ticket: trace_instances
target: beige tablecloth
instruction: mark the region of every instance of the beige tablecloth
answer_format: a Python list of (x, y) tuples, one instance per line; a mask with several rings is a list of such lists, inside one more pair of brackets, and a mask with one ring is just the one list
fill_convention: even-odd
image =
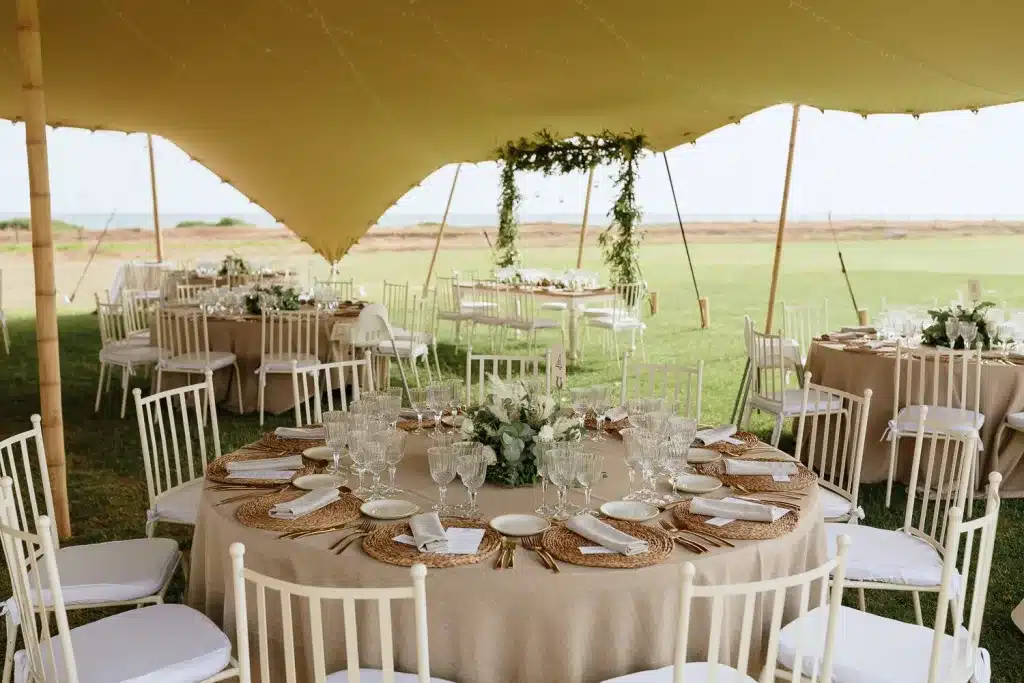
[[(697, 582), (742, 582), (772, 578), (804, 571), (825, 561), (825, 543), (817, 486), (809, 488), (797, 529), (780, 539), (756, 542), (737, 541), (737, 549), (720, 549), (697, 557), (678, 546), (664, 564), (636, 570), (588, 568), (561, 563), (560, 575), (544, 569), (534, 554), (519, 548), (514, 570), (495, 571), (492, 561), (464, 567), (428, 570), (427, 584), (431, 674), (462, 683), (548, 683), (590, 682), (671, 663), (676, 623), (680, 564), (691, 560), (697, 565)], [(247, 567), (289, 581), (316, 585), (377, 587), (409, 584), (409, 569), (381, 563), (354, 546), (338, 557), (325, 549), (339, 537), (333, 533), (296, 541), (278, 539), (276, 534), (244, 527), (234, 519), (235, 504), (214, 506), (213, 502), (230, 494), (204, 491), (193, 542), (188, 602), (235, 636), (228, 547), (234, 540), (245, 543)], [(436, 500), (437, 490), (429, 477), (424, 439), (411, 435), (405, 460), (400, 464), (398, 485), (407, 491), (406, 497), (426, 508)], [(500, 513), (531, 511), (537, 503), (535, 489), (503, 489), (487, 485), (480, 492), (479, 503), (488, 518)], [(605, 454), (604, 468), (609, 477), (595, 488), (595, 500), (616, 499), (628, 490), (621, 442), (609, 440), (598, 446)], [(344, 632), (341, 605), (333, 604), (324, 609), (328, 673), (344, 667)], [(411, 607), (394, 613), (397, 668), (411, 672), (415, 665)], [(360, 614), (361, 663), (365, 666), (380, 665), (376, 617), (368, 609)], [(708, 606), (697, 602), (690, 640), (691, 657), (703, 656), (709, 619)], [(724, 656), (736, 657), (740, 603), (734, 603), (737, 613), (726, 609)], [(296, 614), (296, 643), (310, 643), (305, 608)], [(752, 642), (763, 644), (769, 614), (759, 609)], [(461, 486), (453, 483), (448, 492), (457, 503), (465, 494)], [(300, 669), (309, 670), (304, 650), (298, 657)], [(300, 671), (299, 680), (310, 679)]]
[[(859, 395), (869, 388), (873, 391), (871, 410), (866, 439), (861, 480), (868, 483), (884, 482), (888, 474), (889, 443), (882, 440), (888, 421), (893, 418), (894, 372), (895, 356), (846, 350), (839, 344), (816, 342), (812, 346), (807, 368), (812, 373), (812, 382)], [(994, 439), (997, 428), (1007, 413), (1024, 410), (1024, 366), (982, 363), (980, 409), (986, 418), (982, 433), (984, 449), (981, 460), (983, 475), (994, 470), (1000, 472), (1004, 478), (999, 493), (1004, 497), (1024, 497), (1024, 434), (1005, 429), (999, 454), (994, 452)], [(899, 480), (907, 482), (910, 473), (913, 439), (902, 440), (897, 473)]]

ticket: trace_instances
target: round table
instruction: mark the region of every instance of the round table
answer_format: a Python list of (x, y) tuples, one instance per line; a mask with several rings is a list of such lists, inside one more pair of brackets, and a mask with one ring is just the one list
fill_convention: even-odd
[[(559, 575), (544, 568), (534, 553), (518, 548), (514, 570), (493, 570), (493, 559), (469, 566), (427, 570), (427, 592), (431, 675), (464, 683), (567, 681), (594, 681), (671, 664), (676, 626), (680, 564), (690, 560), (697, 566), (697, 582), (744, 582), (795, 574), (821, 564), (827, 555), (817, 485), (808, 486), (797, 528), (782, 538), (764, 541), (734, 541), (736, 548), (720, 548), (698, 556), (677, 545), (665, 563), (641, 569), (600, 569), (560, 563)], [(358, 543), (338, 556), (326, 549), (339, 538), (335, 533), (284, 541), (275, 533), (243, 527), (234, 516), (238, 504), (213, 505), (229, 493), (204, 490), (192, 547), (187, 603), (205, 613), (233, 637), (235, 628), (228, 547), (235, 540), (246, 544), (246, 567), (288, 581), (312, 585), (382, 587), (410, 584), (409, 569), (380, 562), (365, 554)], [(410, 434), (406, 457), (399, 467), (398, 485), (407, 491), (404, 497), (427, 509), (436, 500), (437, 490), (428, 473), (425, 436)], [(628, 489), (622, 442), (610, 438), (593, 446), (605, 454), (604, 468), (608, 475), (593, 491), (596, 502), (619, 498)], [(479, 492), (479, 503), (486, 517), (509, 512), (530, 512), (537, 503), (537, 489), (505, 489), (488, 485)], [(341, 604), (324, 604), (328, 672), (344, 669), (344, 630)], [(396, 668), (413, 672), (415, 665), (412, 611), (404, 606), (394, 614)], [(361, 666), (380, 665), (376, 617), (368, 611), (360, 613)], [(697, 601), (691, 627), (691, 656), (703, 656), (710, 612)], [(298, 665), (305, 672), (311, 667), (304, 646), (311, 641), (304, 612), (296, 612)], [(723, 633), (734, 634), (723, 651), (723, 657), (735, 657), (739, 616), (726, 610)], [(448, 494), (458, 502), (465, 490), (453, 483)], [(765, 644), (756, 631), (751, 642)], [(256, 627), (252, 613), (249, 633)]]
[[(811, 372), (812, 382), (860, 396), (870, 387), (873, 393), (864, 451), (861, 479), (865, 483), (885, 482), (888, 475), (889, 442), (882, 440), (888, 421), (893, 418), (895, 352), (848, 351), (842, 344), (831, 342), (813, 342), (806, 368)], [(982, 360), (980, 410), (986, 417), (981, 435), (983, 446), (981, 474), (985, 475), (991, 471), (999, 471), (1004, 478), (999, 492), (1002, 497), (1024, 497), (1024, 435), (1016, 431), (1005, 429), (999, 453), (993, 451), (995, 433), (1006, 414), (1024, 410), (1024, 366)], [(901, 441), (897, 478), (905, 483), (909, 478), (912, 459), (913, 438)]]

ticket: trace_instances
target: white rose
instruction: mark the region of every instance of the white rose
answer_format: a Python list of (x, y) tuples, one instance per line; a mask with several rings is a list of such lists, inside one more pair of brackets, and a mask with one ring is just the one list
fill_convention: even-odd
[(550, 442), (554, 440), (555, 435), (555, 431), (553, 427), (549, 425), (544, 425), (539, 431), (537, 439), (542, 442)]
[(571, 428), (577, 424), (577, 420), (573, 418), (563, 417), (559, 417), (555, 422), (553, 428), (556, 437), (560, 437), (566, 433)]
[(462, 423), (460, 430), (461, 434), (465, 437), (470, 437), (474, 434), (475, 428), (473, 421), (467, 417)]

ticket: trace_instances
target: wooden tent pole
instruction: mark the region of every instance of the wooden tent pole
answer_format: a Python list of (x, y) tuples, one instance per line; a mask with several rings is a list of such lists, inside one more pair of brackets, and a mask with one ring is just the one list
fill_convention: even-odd
[(37, 0), (17, 0), (17, 33), (22, 75), (22, 84), (29, 178), (32, 245), (35, 293), (36, 327), (42, 431), (58, 533), (62, 538), (71, 534), (67, 493), (61, 391), (61, 385), (51, 209), (46, 136), (46, 119), (39, 19)]
[(784, 235), (786, 225), (792, 172), (799, 115), (800, 104), (794, 104), (793, 109), (782, 199), (775, 248), (774, 257), (765, 327), (765, 334), (770, 334), (773, 322), (774, 307), (776, 298)]
[(588, 176), (585, 198), (585, 202), (582, 219), (576, 266), (577, 269), (581, 269), (583, 262), (583, 254), (588, 224), (595, 166), (591, 166)]
[(701, 296), (694, 269), (683, 222), (681, 217), (681, 213), (666, 152), (662, 152), (664, 162), (680, 230), (691, 276), (694, 286), (699, 310), (702, 329), (707, 329), (710, 323), (709, 318), (709, 311), (707, 298)]
[(156, 254), (158, 262), (163, 262), (163, 247), (161, 230), (159, 220), (157, 189), (157, 183), (155, 166), (153, 140), (151, 134), (146, 134), (148, 149), (148, 153), (151, 184), (151, 189), (155, 235)]
[(462, 164), (460, 162), (456, 167), (449, 195), (437, 235), (434, 248), (423, 289), (424, 294), (428, 289), (432, 277), (443, 236), (447, 223), (458, 179)]

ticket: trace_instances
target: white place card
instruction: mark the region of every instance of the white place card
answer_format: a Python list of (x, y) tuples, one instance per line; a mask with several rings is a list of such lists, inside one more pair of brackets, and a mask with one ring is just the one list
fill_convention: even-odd
[(226, 479), (231, 480), (251, 480), (288, 482), (296, 475), (296, 470), (246, 470), (248, 471), (235, 472), (227, 475)]
[[(444, 530), (449, 542), (446, 550), (437, 552), (437, 554), (477, 554), (485, 532), (484, 529), (452, 527)], [(415, 547), (416, 543), (412, 535), (403, 534), (392, 538), (396, 542)]]
[(788, 474), (773, 474), (772, 477), (773, 481), (778, 482), (789, 482), (792, 480)]
[(706, 524), (717, 527), (721, 527), (731, 523), (735, 521), (734, 519), (721, 517), (716, 517), (705, 520)]

